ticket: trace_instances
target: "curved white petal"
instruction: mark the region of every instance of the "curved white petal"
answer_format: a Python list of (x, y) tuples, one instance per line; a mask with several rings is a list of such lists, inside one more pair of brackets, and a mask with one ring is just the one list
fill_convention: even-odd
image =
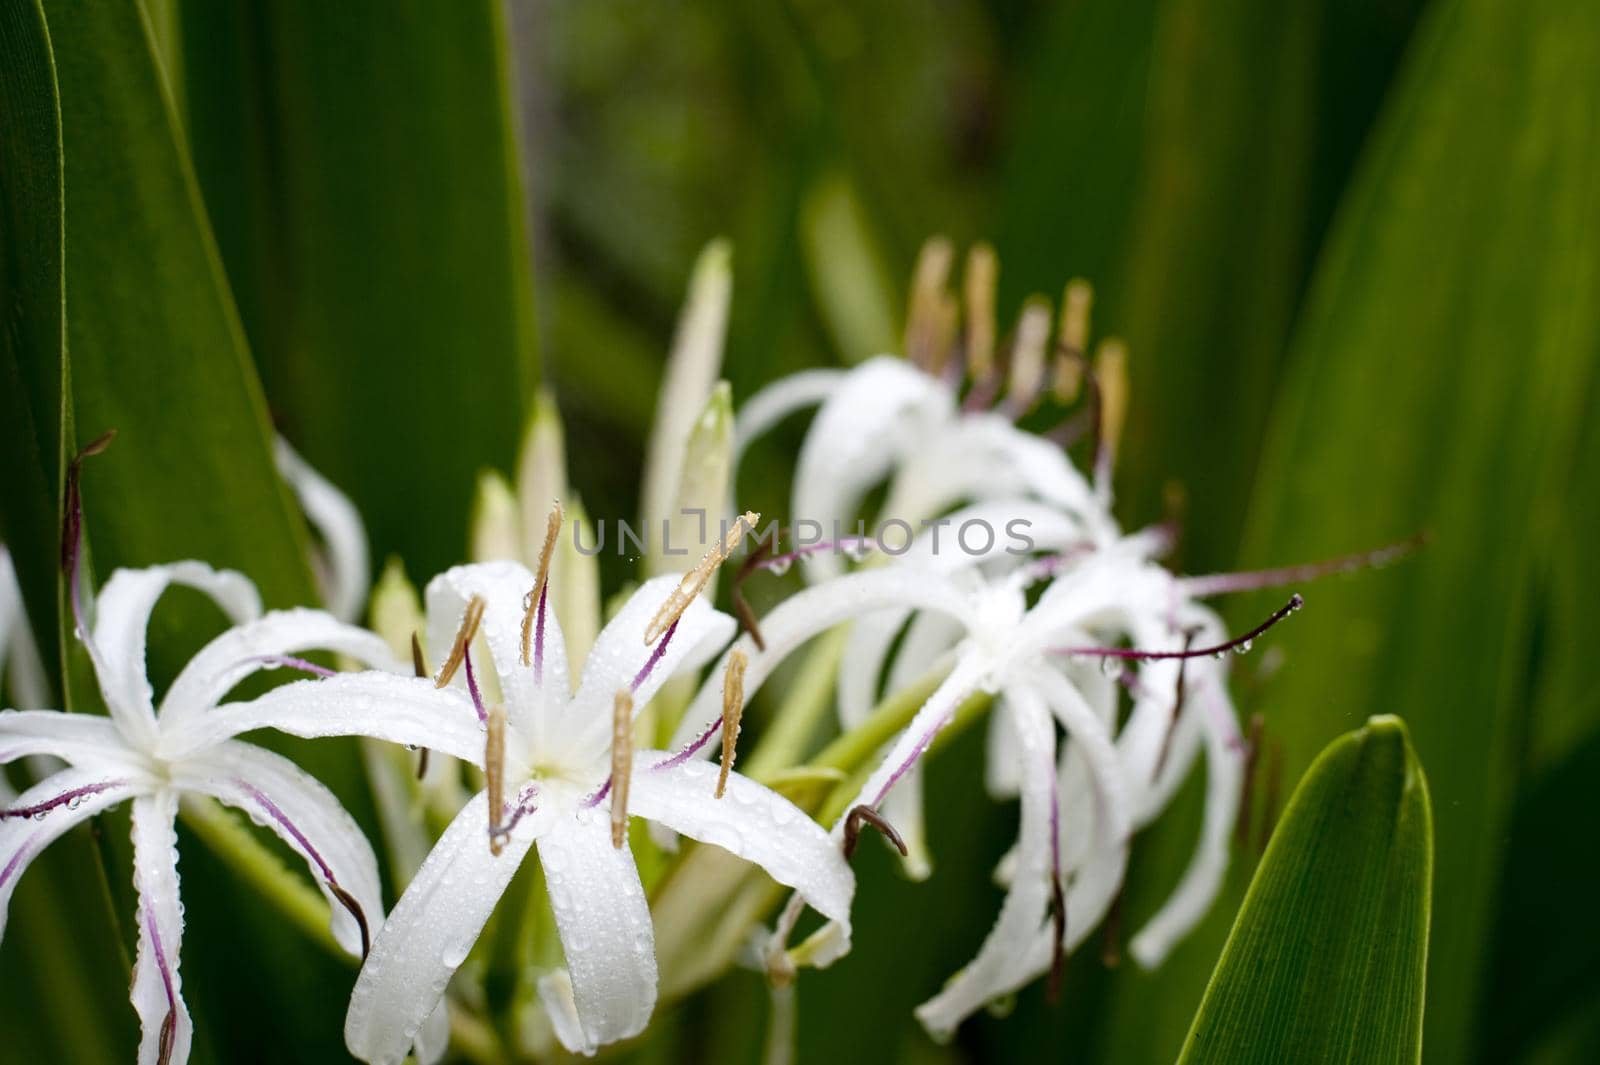
[(97, 771), (69, 767), (52, 775), (4, 805), (7, 812), (39, 810), (37, 815), (8, 817), (0, 821), (0, 939), (4, 933), (10, 900), (16, 884), (34, 858), (47, 846), (72, 828), (98, 813), (127, 799), (143, 790), (143, 785)]
[(591, 752), (607, 748), (612, 728), (611, 708), (617, 691), (631, 690), (635, 709), (642, 709), (670, 676), (701, 664), (728, 640), (736, 627), (732, 619), (711, 607), (702, 595), (696, 597), (682, 615), (665, 646), (666, 635), (648, 646), (644, 639), (645, 630), (681, 579), (672, 575), (653, 578), (638, 588), (599, 634), (584, 666), (578, 690), (560, 720), (558, 734), (569, 736), (573, 751)]
[(791, 374), (761, 389), (742, 404), (737, 413), (734, 448), (735, 464), (752, 442), (764, 435), (774, 426), (795, 412), (824, 402), (847, 376), (847, 371), (835, 369), (812, 369)]
[(330, 612), (341, 620), (352, 623), (359, 619), (365, 607), (371, 576), (370, 562), (366, 531), (358, 510), (347, 496), (303, 459), (281, 435), (274, 439), (274, 456), (279, 471), (294, 493), (309, 522), (322, 539), (322, 549), (313, 559), (323, 600)]
[(228, 630), (201, 649), (177, 676), (160, 704), (160, 722), (167, 732), (208, 711), (245, 678), (260, 670), (279, 667), (274, 658), (316, 650), (334, 651), (350, 657), (370, 667), (395, 672), (409, 672), (409, 668), (398, 661), (386, 642), (372, 632), (339, 620), (331, 614), (320, 610), (298, 608), (274, 611)]
[(748, 655), (744, 684), (746, 700), (752, 697), (767, 677), (789, 654), (820, 633), (840, 623), (890, 608), (919, 608), (966, 620), (972, 612), (972, 599), (960, 585), (936, 573), (916, 567), (895, 567), (857, 572), (807, 588), (789, 597), (760, 621), (767, 649), (758, 652), (750, 636), (742, 636), (717, 664), (679, 724), (670, 745), (675, 749), (686, 745), (703, 732), (722, 712), (722, 676), (731, 651), (737, 649)]
[(1040, 696), (1025, 684), (1006, 689), (1023, 759), (1020, 826), (1016, 868), (998, 918), (973, 961), (952, 978), (938, 995), (917, 1008), (916, 1015), (936, 1039), (946, 1038), (963, 1019), (997, 997), (1015, 990), (1035, 975), (1020, 967), (1048, 922), (1051, 893), (1055, 755), (1054, 726)]
[[(571, 694), (565, 640), (553, 604), (547, 600), (542, 634), (536, 624), (530, 635), (529, 666), (522, 665), (521, 642), (527, 595), (533, 591), (538, 578), (520, 562), (506, 560), (453, 567), (428, 583), (426, 597), (431, 664), (436, 670), (453, 645), (470, 599), (480, 596), (485, 604), (480, 632), (488, 647), (509, 720), (540, 748), (555, 716)], [(464, 685), (464, 670), (455, 680), (458, 687)]]
[(512, 833), (499, 857), (489, 850), (487, 796), (479, 792), (452, 821), (378, 933), (354, 987), (345, 1026), (346, 1045), (354, 1056), (373, 1065), (398, 1065), (438, 1006), (452, 974), (462, 964), (504, 891), (521, 864), (543, 819), (528, 818)]
[(191, 587), (209, 596), (237, 625), (253, 619), (261, 613), (260, 597), (250, 580), (236, 571), (218, 571), (200, 562), (188, 561), (139, 569), (120, 569), (114, 572), (95, 600), (95, 619), (91, 650), (101, 691), (114, 720), (129, 738), (153, 742), (156, 734), (152, 687), (146, 675), (146, 641), (148, 624), (153, 608), (165, 590), (175, 584)]
[(376, 857), (358, 825), (326, 787), (283, 756), (245, 743), (232, 741), (173, 767), (173, 780), (179, 787), (207, 794), (249, 815), (254, 822), (268, 829), (303, 858), (330, 905), (333, 937), (351, 954), (358, 956), (383, 919), (382, 894)]
[(442, 996), (441, 1000), (423, 1024), (413, 1042), (412, 1052), (419, 1065), (432, 1065), (442, 1059), (449, 1048), (451, 1032), (449, 1002)]
[(138, 943), (130, 997), (141, 1022), (141, 1039), (138, 1054), (139, 1065), (180, 1065), (187, 1061), (193, 1034), (191, 1019), (182, 998), (179, 962), (184, 924), (179, 889), (176, 825), (177, 793), (167, 788), (152, 794), (135, 798), (132, 810), (132, 835), (134, 858), (134, 883), (138, 899)]
[(51, 755), (76, 765), (113, 767), (133, 764), (131, 751), (122, 735), (109, 718), (96, 715), (47, 710), (17, 710), (0, 712), (0, 765), (31, 755)]
[[(561, 1016), (568, 1003), (552, 996), (543, 997), (557, 1034), (570, 1051), (592, 1054), (599, 1046), (638, 1034), (649, 1021), (657, 995), (657, 974), (651, 918), (631, 850), (612, 846), (608, 819), (601, 810), (580, 810), (576, 816), (559, 819), (539, 840), (537, 846), (570, 977), (575, 1015)], [(580, 1033), (583, 1041), (569, 1044), (567, 1038)]]
[(4, 676), (14, 706), (23, 709), (39, 709), (51, 706), (50, 686), (36, 642), (29, 624), (10, 554), (4, 545), (0, 543), (0, 675)]
[[(817, 522), (823, 538), (831, 537), (834, 522), (850, 527), (866, 491), (887, 476), (904, 457), (938, 436), (955, 417), (955, 396), (947, 386), (900, 359), (879, 356), (854, 368), (823, 405), (809, 429), (798, 458), (794, 478), (793, 511), (796, 521)], [(808, 558), (808, 578), (820, 580), (836, 576), (842, 569), (841, 559), (832, 552), (821, 552)]]
[(989, 715), (985, 755), (985, 789), (994, 798), (1010, 798), (1019, 795), (1022, 776), (1022, 750), (1014, 711), (1008, 697), (1003, 696), (996, 701)]
[(182, 758), (243, 733), (268, 728), (305, 738), (357, 735), (441, 751), (474, 764), (483, 763), (485, 735), (467, 695), (451, 688), (436, 689), (431, 680), (370, 671), (295, 682), (272, 690), (250, 702), (227, 704), (198, 716), (181, 730), (166, 735), (164, 754), (173, 759)]
[(637, 753), (629, 800), (630, 813), (670, 827), (678, 833), (722, 848), (763, 868), (777, 882), (798, 891), (811, 907), (830, 919), (843, 919), (848, 913), (855, 886), (853, 873), (830, 834), (787, 799), (737, 772), (729, 773), (723, 798), (714, 797), (719, 768), (692, 759), (663, 769), (654, 767), (674, 760), (666, 751)]

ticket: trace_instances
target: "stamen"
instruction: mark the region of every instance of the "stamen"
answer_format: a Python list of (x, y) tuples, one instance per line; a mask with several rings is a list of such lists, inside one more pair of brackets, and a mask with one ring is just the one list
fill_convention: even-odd
[(473, 596), (467, 604), (461, 625), (456, 636), (449, 654), (435, 682), (438, 689), (448, 685), (465, 658), (469, 644), (474, 639), (486, 606), (485, 601), (479, 596)]
[(903, 857), (908, 855), (907, 846), (898, 831), (874, 808), (865, 804), (859, 804), (851, 809), (846, 818), (844, 830), (843, 853), (846, 859), (852, 858), (858, 843), (862, 825), (866, 824), (876, 829), (895, 846)]
[(953, 340), (958, 311), (947, 287), (953, 261), (953, 247), (946, 237), (933, 237), (922, 246), (914, 271), (908, 309), (905, 343), (906, 354), (913, 364), (935, 375), (942, 369)]
[(744, 699), (744, 675), (748, 660), (746, 654), (741, 649), (734, 649), (730, 654), (724, 678), (723, 694), (722, 735), (722, 754), (718, 781), (715, 792), (715, 799), (723, 798), (727, 780), (735, 759)]
[(63, 806), (74, 810), (87, 798), (127, 784), (126, 780), (114, 779), (84, 785), (68, 790), (36, 804), (0, 810), (0, 821), (27, 818), (42, 818), (50, 812)]
[[(1186, 668), (1188, 658), (1180, 660), (1180, 666), (1176, 681), (1173, 708), (1151, 779), (1152, 783), (1159, 778), (1169, 756), (1184, 702), (1185, 696)], [(1198, 629), (1190, 628), (1184, 632), (1184, 652), (1190, 651)]]
[(742, 628), (749, 633), (758, 650), (765, 651), (766, 645), (760, 630), (758, 617), (743, 593), (742, 585), (775, 550), (783, 533), (779, 529), (770, 538), (758, 535), (755, 549), (749, 553), (736, 573), (731, 590), (731, 599), (735, 614)]
[(92, 635), (86, 621), (79, 576), (79, 569), (82, 552), (82, 512), (80, 478), (82, 465), (85, 459), (103, 453), (116, 437), (116, 430), (112, 428), (82, 448), (69, 463), (65, 476), (61, 554), (61, 564), (68, 583), (70, 604), (79, 638), (94, 656), (95, 652)]
[[(547, 607), (549, 572), (554, 549), (562, 526), (563, 514), (561, 503), (557, 499), (548, 517), (546, 536), (541, 550), (536, 582), (525, 600), (525, 612), (521, 632), (521, 658), (523, 666), (534, 665), (537, 681), (542, 681), (543, 648)], [(530, 643), (532, 647), (532, 660), (530, 664)]]
[(364, 961), (370, 952), (370, 931), (364, 911), (355, 898), (333, 880), (329, 878), (327, 886), (343, 908), (349, 912), (357, 922), (361, 945), (361, 956)]
[(158, 1065), (170, 1065), (174, 1048), (177, 1023), (177, 1000), (172, 978), (158, 926), (152, 910), (147, 905), (144, 909), (143, 918), (161, 978), (169, 1007), (161, 1026), (158, 1042)]
[(1020, 417), (1033, 407), (1043, 383), (1047, 348), (1052, 314), (1049, 301), (1043, 297), (1035, 295), (1025, 303), (1016, 329), (1005, 402), (1006, 409), (1013, 418)]
[(1266, 620), (1242, 636), (1214, 646), (1176, 651), (1150, 651), (1137, 649), (1110, 647), (1071, 647), (1054, 649), (1054, 653), (1104, 657), (1143, 661), (1196, 658), (1206, 656), (1220, 657), (1229, 652), (1244, 653), (1249, 651), (1254, 640), (1304, 605), (1303, 597), (1296, 593)]
[[(414, 630), (411, 636), (411, 648), (414, 672), (415, 676), (420, 679), (428, 676), (424, 654), (419, 634)], [(416, 775), (418, 780), (424, 779), (427, 773), (430, 757), (430, 750), (425, 747), (420, 750)]]
[(644, 664), (636, 674), (630, 684), (630, 691), (636, 692), (653, 671), (664, 655), (677, 629), (678, 621), (674, 620), (661, 639), (656, 645)]
[(627, 807), (633, 760), (633, 702), (631, 692), (621, 690), (616, 693), (614, 704), (611, 776), (612, 788), (611, 811), (611, 836), (614, 849), (621, 849), (626, 838), (627, 820)]
[(1053, 1006), (1059, 999), (1065, 961), (1065, 941), (1067, 933), (1067, 913), (1061, 866), (1060, 841), (1060, 806), (1059, 781), (1051, 765), (1050, 782), (1050, 814), (1049, 821), (1051, 862), (1052, 942), (1051, 963), (1047, 988), (1047, 999)]
[(476, 678), (471, 656), (470, 649), (465, 649), (462, 658), (465, 665), (465, 672), (470, 695), (481, 724), (487, 724), (488, 714)]
[(1245, 747), (1239, 808), (1234, 831), (1235, 844), (1242, 848), (1248, 844), (1256, 772), (1259, 767), (1259, 758), (1264, 729), (1264, 716), (1259, 712), (1252, 715)]
[(489, 813), (489, 844), (492, 855), (498, 856), (504, 849), (504, 833), (501, 829), (501, 820), (504, 810), (504, 779), (506, 712), (503, 706), (497, 705), (488, 713), (485, 749), (485, 771)]
[(1185, 594), (1195, 598), (1205, 598), (1214, 595), (1270, 588), (1305, 582), (1328, 576), (1384, 567), (1426, 546), (1432, 539), (1430, 532), (1421, 531), (1405, 539), (1374, 549), (1316, 562), (1262, 570), (1227, 573), (1181, 578), (1179, 584)]
[(964, 288), (966, 319), (965, 350), (969, 371), (976, 380), (986, 378), (993, 372), (996, 334), (995, 308), (998, 266), (997, 257), (993, 247), (986, 243), (977, 243), (969, 249), (964, 272)]
[(287, 655), (266, 654), (246, 658), (245, 662), (258, 663), (268, 668), (290, 668), (324, 678), (336, 675), (337, 671), (311, 662), (303, 658)]
[(1089, 332), (1090, 313), (1093, 297), (1093, 287), (1084, 279), (1074, 279), (1067, 284), (1063, 296), (1053, 387), (1054, 398), (1062, 405), (1070, 404), (1077, 399), (1082, 386)]
[(829, 551), (837, 551), (857, 561), (875, 548), (876, 542), (871, 536), (846, 536), (838, 539), (809, 544), (784, 554), (761, 558), (755, 564), (754, 568), (766, 570), (782, 576), (795, 561), (809, 556)]
[(671, 592), (645, 630), (644, 643), (650, 645), (677, 622), (722, 563), (728, 558), (747, 532), (755, 528), (759, 521), (759, 513), (746, 512), (735, 520), (721, 543), (705, 554), (695, 568), (685, 575), (677, 588)]
[(706, 727), (699, 736), (679, 751), (649, 767), (653, 771), (671, 769), (683, 764), (693, 757), (709, 743), (711, 739), (723, 725), (723, 718), (719, 716)]
[(1099, 346), (1094, 363), (1094, 375), (1100, 399), (1093, 471), (1098, 485), (1108, 485), (1125, 422), (1129, 396), (1129, 385), (1127, 369), (1127, 347), (1120, 340), (1106, 340)]

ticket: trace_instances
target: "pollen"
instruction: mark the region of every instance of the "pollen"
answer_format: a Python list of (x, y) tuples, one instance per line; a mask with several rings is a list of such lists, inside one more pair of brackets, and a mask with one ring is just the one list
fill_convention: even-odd
[(488, 714), (485, 753), (485, 766), (486, 786), (489, 809), (489, 844), (492, 854), (497, 856), (504, 850), (504, 834), (501, 830), (504, 808), (505, 781), (504, 776), (505, 752), (506, 711), (502, 705), (493, 706)]
[(676, 624), (722, 563), (729, 557), (748, 531), (753, 530), (761, 519), (758, 513), (746, 512), (735, 520), (721, 543), (714, 546), (681, 581), (664, 602), (645, 629), (644, 641), (647, 646), (653, 643)]
[(449, 654), (435, 682), (437, 687), (442, 688), (448, 685), (461, 665), (470, 644), (476, 634), (486, 606), (485, 601), (480, 596), (473, 596), (468, 602), (461, 625), (456, 636)]
[(523, 666), (530, 665), (536, 616), (541, 612), (545, 601), (553, 552), (559, 536), (563, 520), (563, 511), (560, 501), (556, 500), (548, 517), (546, 534), (540, 554), (536, 581), (525, 602), (525, 612), (521, 629), (521, 661)]
[(633, 759), (633, 702), (631, 693), (625, 689), (617, 691), (614, 702), (612, 747), (611, 752), (611, 837), (614, 848), (621, 849), (626, 838), (628, 801)]
[(734, 649), (730, 655), (724, 678), (723, 696), (722, 755), (715, 797), (719, 799), (723, 797), (728, 777), (734, 764), (744, 702), (744, 676), (748, 658), (743, 650)]

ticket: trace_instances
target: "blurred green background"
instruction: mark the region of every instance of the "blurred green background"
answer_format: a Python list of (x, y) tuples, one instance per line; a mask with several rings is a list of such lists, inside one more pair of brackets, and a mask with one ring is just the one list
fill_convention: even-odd
[[(715, 235), (733, 241), (735, 284), (725, 372), (737, 401), (795, 368), (853, 362), (897, 344), (905, 281), (923, 238), (992, 239), (1001, 255), (1001, 315), (1079, 275), (1096, 284), (1095, 330), (1130, 342), (1132, 394), (1116, 509), (1127, 527), (1159, 518), (1177, 485), (1186, 522), (1177, 565), (1189, 573), (1330, 557), (1429, 530), (1432, 546), (1403, 565), (1303, 588), (1309, 607), (1273, 637), (1282, 664), (1256, 653), (1238, 669), (1241, 707), (1263, 712), (1292, 782), (1326, 742), (1377, 712), (1405, 717), (1433, 788), (1437, 856), (1424, 1057), (1431, 1062), (1582, 1062), (1600, 1059), (1600, 927), (1592, 903), (1600, 696), (1584, 678), (1600, 581), (1593, 548), (1600, 523), (1600, 7), (1587, 0), (924, 0), (653, 3), (637, 0), (106, 3), (8, 0), (1, 21), (6, 305), (5, 525), (39, 633), (58, 646), (52, 552), (62, 450), (116, 425), (118, 449), (86, 475), (91, 540), (100, 569), (194, 555), (247, 569), (274, 604), (304, 599), (303, 527), (268, 471), (267, 426), (274, 423), (363, 508), (379, 558), (398, 552), (418, 580), (462, 557), (475, 471), (511, 467), (533, 387), (551, 385), (567, 420), (570, 474), (591, 515), (631, 517), (662, 362), (694, 256)], [(974, 1019), (947, 1048), (931, 1045), (910, 1014), (979, 944), (1001, 898), (988, 874), (1012, 837), (1015, 813), (981, 796), (981, 737), (965, 736), (930, 773), (933, 881), (907, 884), (878, 847), (863, 848), (856, 952), (799, 984), (800, 1061), (1156, 1061), (1175, 1057), (1257, 856), (1239, 852), (1226, 899), (1159, 973), (1102, 965), (1091, 945), (1072, 959), (1061, 1005), (1028, 988), (1005, 1018)], [(183, 850), (191, 919), (183, 960), (201, 1035), (195, 1061), (345, 1061), (338, 1030), (350, 974), (274, 930), (202, 847)], [(118, 1060), (133, 1044), (113, 933), (93, 934), (99, 866), (88, 843), (42, 864), (18, 894), (0, 958), (0, 1030), (24, 1060)], [(744, 971), (658, 1016), (640, 1061), (757, 1059), (768, 1007), (760, 978)], [(1134, 929), (1179, 874), (1197, 830), (1202, 780), (1135, 848), (1122, 928)], [(744, 466), (740, 503), (779, 515), (803, 424), (789, 423)], [(352, 750), (329, 743), (313, 767), (360, 813), (366, 805)], [(1275, 604), (1245, 596), (1228, 613), (1244, 624)], [(192, 646), (195, 622), (178, 613), (165, 642)], [(262, 969), (240, 981), (242, 950)], [(608, 588), (629, 575), (608, 559)]]

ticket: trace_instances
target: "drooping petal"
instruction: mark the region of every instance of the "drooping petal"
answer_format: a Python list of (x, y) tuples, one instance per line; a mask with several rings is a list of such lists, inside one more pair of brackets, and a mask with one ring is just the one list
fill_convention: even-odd
[(1055, 750), (1054, 726), (1040, 696), (1025, 684), (1006, 689), (1022, 757), (1021, 815), (1016, 868), (998, 918), (975, 958), (945, 985), (940, 993), (917, 1009), (916, 1014), (935, 1039), (946, 1039), (961, 1021), (993, 999), (1017, 989), (1034, 976), (1020, 967), (1048, 922), (1051, 893)]
[(10, 694), (10, 704), (21, 709), (41, 709), (51, 705), (50, 686), (37, 645), (27, 619), (20, 590), (9, 551), (0, 543), (0, 674), (6, 682), (6, 689)]
[(714, 669), (679, 724), (670, 745), (675, 749), (687, 745), (721, 714), (721, 679), (729, 656), (737, 649), (749, 658), (744, 677), (744, 690), (747, 701), (785, 657), (814, 637), (840, 623), (889, 609), (914, 608), (935, 611), (963, 621), (971, 615), (971, 600), (964, 587), (938, 574), (918, 567), (896, 567), (862, 571), (809, 587), (789, 597), (760, 621), (766, 649), (758, 652), (748, 634), (738, 639)]
[(431, 680), (370, 671), (302, 681), (280, 686), (249, 702), (227, 704), (197, 717), (179, 732), (167, 734), (164, 752), (169, 758), (182, 758), (243, 733), (268, 728), (306, 738), (357, 735), (441, 751), (474, 764), (482, 764), (485, 737), (469, 698), (457, 689), (437, 689)]
[(479, 792), (452, 821), (378, 933), (354, 987), (345, 1026), (346, 1045), (354, 1056), (373, 1065), (398, 1065), (436, 1009), (453, 972), (462, 964), (504, 891), (521, 864), (545, 819), (526, 817), (511, 834), (502, 853), (495, 857), (489, 849), (487, 796)]
[[(879, 356), (856, 366), (823, 405), (808, 431), (796, 465), (792, 510), (798, 520), (818, 523), (822, 538), (831, 538), (835, 521), (845, 528), (852, 527), (858, 509), (869, 488), (884, 479), (909, 450), (938, 435), (954, 419), (955, 397), (947, 386), (901, 360)], [(834, 577), (842, 570), (842, 562), (833, 552), (822, 552), (808, 558), (808, 576), (816, 581)]]
[(95, 601), (93, 651), (99, 684), (112, 717), (130, 739), (153, 742), (156, 732), (152, 688), (146, 673), (146, 638), (149, 619), (158, 598), (173, 584), (195, 588), (211, 598), (238, 625), (258, 617), (261, 610), (259, 595), (249, 579), (234, 571), (218, 571), (200, 562), (186, 561), (167, 565), (115, 571)]
[(703, 662), (729, 639), (734, 629), (733, 619), (711, 607), (702, 595), (695, 597), (670, 633), (647, 645), (643, 637), (647, 628), (681, 578), (668, 575), (643, 582), (600, 633), (585, 664), (577, 692), (561, 718), (556, 732), (571, 737), (572, 750), (604, 750), (612, 728), (611, 708), (617, 691), (630, 690), (635, 708), (644, 707), (668, 677)]
[(719, 770), (710, 764), (690, 760), (661, 770), (653, 767), (674, 760), (667, 751), (638, 752), (629, 800), (630, 813), (667, 826), (679, 833), (722, 848), (763, 868), (776, 882), (797, 890), (811, 907), (832, 920), (847, 916), (854, 890), (854, 875), (831, 835), (786, 798), (736, 772), (729, 774), (723, 798), (714, 798)]
[(30, 811), (26, 816), (13, 816), (0, 820), (0, 938), (3, 938), (10, 899), (18, 881), (34, 858), (47, 846), (69, 830), (96, 814), (127, 799), (143, 790), (143, 784), (92, 770), (69, 768), (54, 774), (4, 805), (6, 812)]
[(230, 741), (174, 766), (172, 779), (181, 788), (201, 792), (248, 814), (253, 821), (275, 833), (307, 862), (310, 871), (330, 905), (333, 936), (349, 952), (359, 958), (383, 919), (383, 901), (376, 858), (361, 829), (326, 787), (281, 755), (238, 741)]
[(441, 997), (440, 1001), (424, 1023), (413, 1041), (412, 1053), (419, 1065), (432, 1065), (442, 1059), (449, 1047), (451, 1034), (449, 1004), (447, 998)]
[(282, 436), (274, 439), (274, 456), (279, 471), (294, 493), (310, 524), (320, 536), (322, 549), (313, 559), (323, 600), (330, 612), (342, 621), (353, 623), (359, 619), (365, 607), (371, 574), (366, 531), (358, 510), (350, 499), (302, 458)]
[(1011, 798), (1020, 794), (1022, 754), (1014, 710), (1008, 698), (1003, 697), (997, 700), (989, 715), (985, 754), (985, 788), (989, 795), (996, 798)]
[(132, 833), (134, 857), (134, 883), (137, 895), (138, 944), (130, 997), (141, 1022), (142, 1032), (138, 1055), (139, 1065), (180, 1065), (187, 1061), (193, 1034), (191, 1019), (182, 998), (179, 960), (184, 924), (179, 889), (176, 825), (177, 792), (165, 788), (154, 794), (134, 799), (132, 814)]
[(426, 591), (429, 645), (435, 668), (449, 652), (471, 598), (481, 597), (485, 605), (480, 630), (490, 652), (510, 722), (536, 742), (547, 732), (551, 717), (563, 706), (571, 691), (566, 650), (561, 627), (549, 600), (530, 631), (528, 667), (521, 663), (522, 628), (526, 612), (525, 597), (534, 590), (538, 578), (526, 567), (516, 561), (497, 561), (454, 567), (430, 581)]
[(792, 414), (825, 401), (845, 378), (848, 371), (832, 369), (812, 369), (788, 375), (758, 391), (743, 403), (738, 410), (735, 438), (735, 464), (752, 442), (764, 435), (774, 426)]
[(384, 640), (365, 629), (339, 621), (335, 616), (320, 610), (297, 608), (272, 612), (231, 629), (210, 642), (193, 657), (170, 686), (160, 705), (160, 721), (167, 732), (210, 710), (240, 682), (257, 671), (275, 667), (280, 658), (315, 650), (333, 651), (352, 658), (369, 667), (395, 672), (409, 672), (409, 668), (398, 661)]
[(112, 721), (103, 716), (48, 710), (18, 710), (0, 712), (0, 765), (31, 755), (47, 755), (57, 757), (75, 765), (115, 768), (132, 764), (129, 747)]
[(573, 991), (570, 1000), (547, 992), (559, 988), (560, 981), (541, 981), (540, 991), (558, 1036), (570, 1051), (592, 1054), (599, 1046), (638, 1034), (649, 1021), (657, 996), (657, 975), (652, 924), (642, 885), (630, 849), (613, 847), (605, 812), (581, 809), (576, 817), (563, 818), (538, 840), (538, 849)]

